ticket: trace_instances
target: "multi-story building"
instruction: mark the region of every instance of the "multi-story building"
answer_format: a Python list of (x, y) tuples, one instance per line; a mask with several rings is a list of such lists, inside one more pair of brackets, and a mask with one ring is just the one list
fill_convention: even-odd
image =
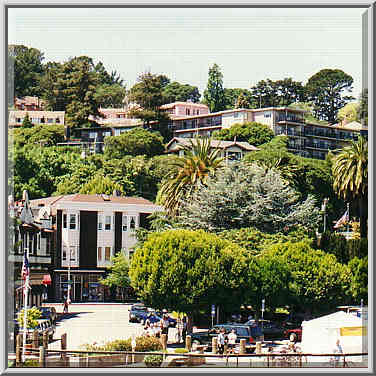
[(351, 139), (357, 140), (358, 135), (362, 132), (367, 132), (367, 128), (363, 128), (360, 124), (355, 122), (344, 125), (321, 125), (306, 123), (304, 116), (305, 111), (286, 107), (279, 108), (271, 107), (272, 108), (250, 109), (237, 109), (224, 111), (202, 115), (189, 116), (182, 119), (173, 119), (170, 125), (174, 133), (174, 137), (185, 138), (192, 138), (198, 136), (210, 137), (214, 131), (229, 128), (235, 123), (256, 122), (261, 123), (269, 126), (276, 135), (284, 134), (288, 136), (288, 147), (289, 151), (302, 156), (324, 159), (329, 150), (341, 148)]
[(11, 268), (10, 278), (13, 278), (15, 290), (14, 298), (15, 308), (17, 310), (21, 308), (23, 304), (23, 293), (21, 276), (21, 272), (25, 251), (29, 255), (28, 259), (30, 267), (30, 273), (29, 306), (38, 306), (52, 294), (51, 287), (51, 276), (53, 264), (53, 234), (51, 218), (47, 210), (32, 210), (29, 204), (28, 196), (26, 191), (24, 191), (22, 200), (14, 203), (11, 196), (8, 205), (9, 214), (11, 223), (10, 232), (8, 261)]
[(31, 201), (31, 207), (50, 211), (54, 225), (55, 239), (55, 260), (53, 274), (54, 299), (61, 300), (67, 295), (68, 283), (72, 286), (70, 297), (72, 301), (101, 301), (114, 299), (113, 293), (98, 281), (106, 275), (106, 267), (110, 265), (111, 257), (121, 251), (129, 258), (136, 242), (135, 230), (140, 227), (148, 228), (148, 215), (163, 209), (144, 198), (123, 197), (115, 195), (92, 195), (75, 194), (64, 196), (50, 197)]
[(176, 102), (172, 103), (166, 104), (160, 107), (161, 110), (169, 114), (170, 118), (173, 119), (183, 118), (189, 116), (208, 114), (209, 110), (208, 106), (200, 103), (186, 102)]
[(18, 127), (22, 125), (23, 121), (27, 113), (30, 119), (30, 120), (34, 125), (45, 124), (60, 124), (64, 125), (64, 121), (65, 113), (64, 111), (30, 111), (18, 110), (16, 111), (9, 111), (9, 118), (8, 123), (9, 127)]

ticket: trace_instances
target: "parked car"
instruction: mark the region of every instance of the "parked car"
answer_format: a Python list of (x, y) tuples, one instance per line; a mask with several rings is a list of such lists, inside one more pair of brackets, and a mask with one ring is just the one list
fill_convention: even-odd
[[(284, 332), (286, 328), (285, 326), (278, 322), (269, 320), (258, 320), (257, 322), (260, 327), (261, 327), (264, 337), (265, 340), (269, 340), (282, 339), (284, 338)], [(245, 323), (249, 325), (256, 323), (256, 321), (254, 320), (250, 320)]]
[(292, 342), (301, 342), (302, 336), (302, 328), (300, 327), (301, 328), (289, 329), (285, 330), (284, 333), (284, 337), (289, 339)]
[(42, 315), (41, 314), (41, 319), (51, 319), (52, 323), (54, 323), (55, 325), (57, 318), (57, 313), (55, 308), (53, 307), (37, 307), (38, 310), (41, 311)]
[(147, 314), (148, 310), (147, 307), (142, 304), (135, 304), (131, 306), (129, 313), (129, 322), (141, 322), (142, 320), (143, 314)]
[[(51, 319), (39, 319), (37, 320), (38, 324), (35, 328), (30, 328), (26, 329), (26, 332), (27, 340), (30, 341), (32, 340), (34, 331), (35, 332), (36, 330), (41, 338), (46, 330), (48, 334), (49, 341), (52, 341), (53, 339), (54, 334), (56, 330), (54, 324), (53, 324)], [(24, 333), (24, 329), (23, 328), (19, 328), (18, 334), (22, 334)]]
[(212, 341), (212, 337), (217, 337), (221, 329), (223, 327), (228, 335), (234, 328), (237, 335), (236, 343), (240, 344), (240, 339), (246, 339), (246, 348), (247, 352), (254, 352), (256, 346), (256, 342), (260, 341), (261, 343), (263, 340), (263, 336), (261, 330), (259, 326), (252, 326), (243, 324), (233, 323), (227, 323), (225, 324), (220, 324), (213, 326), (213, 328), (209, 330), (195, 332), (193, 333), (189, 333), (192, 339), (192, 343), (203, 345), (207, 345), (207, 350), (211, 351)]

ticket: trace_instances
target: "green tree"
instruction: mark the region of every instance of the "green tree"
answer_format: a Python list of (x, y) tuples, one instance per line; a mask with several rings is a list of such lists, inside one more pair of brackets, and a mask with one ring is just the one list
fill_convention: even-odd
[(199, 102), (201, 95), (197, 87), (196, 86), (192, 86), (188, 84), (182, 84), (178, 82), (174, 81), (169, 83), (165, 86), (163, 90), (163, 94), (166, 99), (169, 103), (180, 101), (185, 102), (190, 101), (195, 103)]
[(49, 125), (39, 124), (41, 125), (36, 125), (30, 128), (21, 127), (10, 130), (11, 137), (15, 147), (21, 147), (25, 145), (30, 145), (37, 144), (45, 146), (53, 146), (60, 142), (64, 142), (64, 126), (59, 124), (47, 124)]
[[(226, 105), (226, 109), (243, 108), (255, 108), (257, 107), (252, 98), (251, 93), (249, 90), (240, 88), (224, 88), (224, 93)], [(241, 98), (241, 102), (239, 102), (239, 98)]]
[(207, 87), (203, 95), (205, 104), (208, 105), (210, 112), (216, 112), (224, 110), (226, 107), (226, 103), (225, 94), (223, 86), (223, 75), (218, 65), (214, 64), (213, 66), (209, 68), (209, 75), (208, 80)]
[(95, 72), (98, 74), (100, 82), (102, 85), (106, 85), (113, 86), (113, 85), (120, 86), (124, 86), (123, 84), (123, 80), (117, 72), (116, 70), (111, 72), (112, 73), (108, 73), (104, 66), (102, 62), (98, 62), (94, 67)]
[(308, 243), (304, 242), (294, 242), (278, 243), (270, 247), (267, 255), (273, 258), (280, 258), (281, 262), (288, 266), (291, 276), (288, 286), (289, 292), (289, 298), (285, 304), (298, 308), (298, 312), (304, 309), (308, 312), (313, 312), (317, 313), (330, 311), (340, 304), (345, 304), (349, 302), (348, 290), (351, 282), (349, 270), (347, 266), (339, 263), (336, 259), (334, 255), (327, 254), (319, 250), (313, 250)]
[(88, 119), (89, 115), (96, 117), (102, 116), (98, 111), (100, 104), (96, 95), (97, 88), (100, 84), (100, 79), (94, 68), (94, 64), (92, 59), (86, 56), (81, 56), (72, 58), (63, 64), (51, 64), (47, 66), (45, 75), (41, 84), (45, 99), (47, 102), (48, 108), (57, 111), (66, 111), (65, 119), (66, 125), (73, 128), (91, 125)]
[[(27, 310), (26, 319), (26, 324), (27, 328), (33, 328), (37, 327), (38, 323), (38, 319), (40, 318), (42, 314), (36, 307), (32, 307)], [(23, 328), (24, 326), (24, 320), (25, 312), (23, 308), (18, 316), (18, 322), (20, 327)]]
[(164, 152), (163, 139), (158, 132), (156, 133), (145, 130), (141, 128), (137, 128), (130, 131), (125, 132), (118, 136), (105, 137), (105, 156), (109, 159), (117, 158), (118, 159), (122, 158), (126, 155), (131, 155), (135, 156), (140, 155), (145, 155), (149, 157), (162, 154)]
[(112, 195), (115, 190), (119, 191), (123, 194), (123, 189), (121, 185), (117, 183), (112, 181), (108, 176), (104, 176), (100, 174), (96, 174), (92, 179), (82, 186), (79, 193), (86, 194), (103, 194)]
[(111, 258), (111, 265), (107, 268), (109, 273), (105, 278), (100, 280), (100, 283), (106, 286), (111, 287), (121, 287), (126, 288), (130, 286), (129, 268), (129, 264), (127, 259), (123, 252), (118, 252), (115, 256)]
[(358, 103), (350, 102), (352, 103), (348, 103), (338, 111), (337, 118), (340, 121), (346, 121), (347, 123), (352, 122), (357, 120), (357, 116), (359, 112), (359, 105)]
[(364, 88), (362, 91), (359, 102), (360, 102), (358, 109), (357, 118), (358, 121), (367, 126), (368, 126), (368, 89)]
[(167, 99), (164, 95), (163, 92), (165, 88), (168, 84), (169, 80), (166, 76), (162, 75), (156, 75), (149, 72), (141, 74), (138, 78), (137, 82), (130, 90), (128, 96), (129, 100), (135, 102), (141, 106), (145, 110), (157, 111), (161, 105), (167, 103)]
[(258, 146), (265, 143), (269, 142), (274, 136), (273, 131), (266, 125), (260, 123), (254, 122), (249, 122), (241, 124), (234, 124), (229, 128), (220, 130), (213, 133), (213, 139), (219, 140), (232, 141), (236, 137), (236, 141), (244, 141), (254, 146)]
[(243, 302), (244, 296), (243, 287), (247, 281), (248, 257), (245, 250), (212, 234), (203, 231), (171, 230), (160, 233), (155, 233), (150, 235), (141, 248), (136, 249), (131, 261), (130, 270), (131, 284), (144, 302), (149, 305), (156, 308), (165, 308), (181, 312), (187, 312), (189, 316), (202, 310), (208, 310), (211, 304), (220, 305), (222, 310), (227, 312)]
[(178, 219), (183, 226), (195, 229), (200, 228), (212, 231), (221, 231), (228, 229), (246, 227), (254, 227), (264, 232), (276, 232), (299, 225), (310, 227), (315, 227), (318, 221), (319, 213), (315, 205), (315, 200), (309, 195), (306, 200), (301, 201), (296, 191), (287, 185), (277, 172), (273, 170), (267, 171), (263, 168), (256, 165), (249, 165), (241, 163), (234, 163), (217, 171), (215, 175), (207, 178), (205, 186), (201, 186), (187, 198), (183, 201)]
[(333, 172), (334, 180), (333, 187), (337, 194), (345, 200), (355, 200), (359, 208), (360, 228), (361, 237), (367, 237), (367, 212), (368, 190), (368, 142), (363, 137), (359, 137), (358, 142), (350, 141), (350, 144), (342, 149), (333, 159), (332, 174)]
[(164, 94), (165, 87), (169, 84), (170, 80), (164, 75), (157, 75), (149, 73), (140, 74), (137, 80), (138, 81), (129, 91), (128, 96), (128, 100), (137, 103), (141, 108), (131, 110), (130, 112), (131, 116), (143, 120), (145, 126), (150, 129), (159, 131), (163, 137), (166, 143), (171, 137), (172, 133), (168, 126), (170, 119), (167, 113), (160, 110), (161, 105), (168, 103), (168, 99)]
[(281, 80), (273, 81), (269, 79), (259, 81), (255, 86), (251, 87), (251, 92), (252, 102), (256, 104), (258, 108), (267, 107), (289, 106), (291, 103), (304, 101), (306, 96), (304, 87), (301, 82), (293, 81), (292, 78), (285, 78)]
[(291, 231), (271, 234), (269, 233), (263, 232), (253, 227), (244, 227), (237, 229), (228, 229), (218, 233), (221, 238), (226, 239), (246, 249), (251, 255), (258, 255), (268, 250), (271, 245), (278, 243), (304, 241), (313, 243), (313, 236), (305, 229), (299, 227)]
[(95, 101), (101, 106), (99, 107), (108, 108), (119, 108), (123, 106), (123, 101), (126, 94), (126, 89), (122, 86), (118, 84), (108, 85), (110, 84), (104, 84), (97, 87), (94, 97)]
[(351, 93), (352, 89), (353, 78), (341, 70), (337, 69), (323, 69), (309, 78), (306, 87), (307, 93), (310, 100), (313, 101), (314, 106), (313, 110), (316, 117), (327, 121), (331, 123), (335, 123), (337, 118), (337, 114), (340, 108), (342, 108), (346, 103), (354, 98), (350, 96), (343, 95), (347, 92)]
[(31, 96), (40, 96), (40, 91), (39, 82), (43, 73), (43, 67), (42, 63), (44, 59), (44, 53), (35, 48), (30, 48), (23, 45), (8, 45), (8, 63), (13, 66), (14, 80), (14, 96), (18, 97)]
[(157, 196), (157, 202), (162, 205), (170, 215), (175, 216), (177, 213), (182, 199), (188, 199), (200, 183), (205, 184), (207, 179), (222, 165), (222, 158), (218, 158), (219, 149), (215, 150), (210, 148), (210, 139), (199, 140), (198, 138), (190, 141), (190, 145), (183, 148), (185, 155), (176, 159), (173, 167), (175, 167), (162, 183)]
[(350, 270), (351, 276), (350, 292), (355, 301), (354, 303), (359, 304), (361, 299), (363, 299), (365, 304), (369, 303), (368, 302), (368, 256), (362, 258), (358, 258), (356, 257), (351, 260), (348, 265)]
[(27, 112), (23, 120), (22, 124), (22, 128), (28, 129), (26, 128), (31, 128), (33, 127), (33, 123), (31, 121), (28, 113)]

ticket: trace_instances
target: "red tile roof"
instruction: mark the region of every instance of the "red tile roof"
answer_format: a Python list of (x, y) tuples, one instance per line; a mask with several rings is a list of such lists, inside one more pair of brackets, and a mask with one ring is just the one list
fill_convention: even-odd
[(31, 206), (35, 207), (41, 204), (54, 206), (58, 203), (78, 202), (87, 203), (115, 203), (122, 204), (145, 205), (155, 205), (150, 201), (140, 197), (127, 197), (121, 196), (93, 194), (94, 195), (80, 194), (75, 194), (71, 195), (50, 197), (39, 199), (31, 200)]

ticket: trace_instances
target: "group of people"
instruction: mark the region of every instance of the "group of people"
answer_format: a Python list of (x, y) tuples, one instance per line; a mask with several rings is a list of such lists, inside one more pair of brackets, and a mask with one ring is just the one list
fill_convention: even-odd
[(236, 345), (237, 335), (235, 329), (231, 329), (233, 330), (228, 334), (226, 334), (225, 328), (221, 328), (221, 329), (218, 335), (217, 340), (219, 354), (224, 354), (225, 347), (226, 343), (228, 348), (227, 354), (234, 354)]
[[(144, 331), (144, 335), (151, 337), (152, 336), (159, 338), (161, 337), (161, 334), (166, 334), (168, 339), (168, 333), (170, 325), (169, 317), (168, 313), (164, 313), (162, 319), (158, 322), (152, 322), (151, 317), (152, 319), (153, 315), (149, 314), (145, 322)], [(177, 329), (176, 342), (180, 343), (181, 341), (185, 341), (187, 330), (187, 320), (185, 316), (181, 319), (179, 318), (176, 325)]]

